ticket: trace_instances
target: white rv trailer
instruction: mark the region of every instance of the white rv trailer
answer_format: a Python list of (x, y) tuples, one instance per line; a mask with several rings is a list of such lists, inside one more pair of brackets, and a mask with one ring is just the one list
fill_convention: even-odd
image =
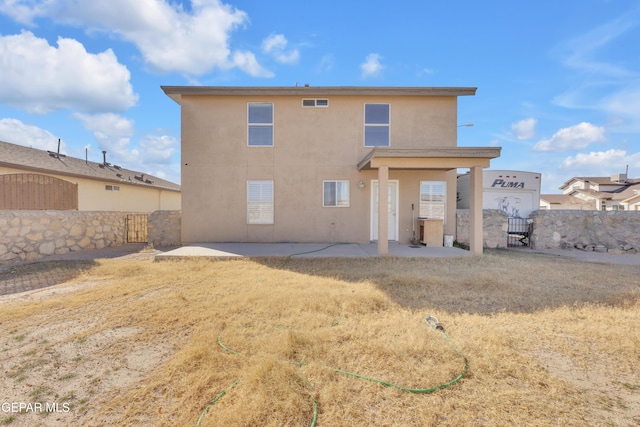
[[(539, 209), (540, 203), (541, 173), (507, 170), (483, 170), (483, 209), (499, 209), (505, 211), (509, 218), (528, 218), (532, 211)], [(458, 175), (457, 182), (457, 209), (469, 209), (470, 201), (470, 178), (469, 174)]]

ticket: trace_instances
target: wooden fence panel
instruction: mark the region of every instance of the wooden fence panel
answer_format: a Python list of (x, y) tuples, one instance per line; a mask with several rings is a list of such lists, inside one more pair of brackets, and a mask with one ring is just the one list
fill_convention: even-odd
[(24, 173), (22, 174), (10, 174), (0, 175), (0, 210), (78, 210), (78, 185), (55, 177), (45, 175)]

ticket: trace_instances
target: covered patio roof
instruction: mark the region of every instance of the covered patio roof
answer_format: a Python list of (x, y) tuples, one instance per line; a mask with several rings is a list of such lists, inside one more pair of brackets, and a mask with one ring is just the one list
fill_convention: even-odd
[(501, 147), (463, 147), (416, 149), (395, 149), (383, 147), (375, 147), (358, 164), (358, 170), (376, 169), (383, 164), (391, 169), (415, 169), (450, 170), (460, 168), (466, 168), (479, 167), (486, 168), (490, 166), (490, 160), (500, 156)]
[[(395, 149), (384, 147), (375, 147), (357, 164), (358, 170), (378, 169), (378, 183), (381, 188), (386, 188), (389, 178), (389, 171), (393, 169), (415, 169), (448, 171), (460, 168), (470, 168), (470, 249), (472, 254), (481, 254), (483, 242), (482, 221), (482, 169), (490, 167), (490, 160), (500, 156), (501, 147), (462, 147), (440, 148), (410, 149)], [(388, 209), (381, 209), (379, 199), (377, 208), (378, 220), (378, 255), (388, 255)]]

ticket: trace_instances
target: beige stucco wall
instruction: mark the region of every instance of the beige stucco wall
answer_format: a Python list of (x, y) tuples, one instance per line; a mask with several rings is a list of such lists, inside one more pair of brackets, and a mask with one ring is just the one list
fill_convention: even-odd
[[(456, 147), (457, 97), (329, 96), (329, 108), (302, 108), (302, 96), (192, 96), (182, 95), (182, 244), (207, 241), (265, 242), (270, 241), (326, 242), (345, 241), (364, 243), (370, 241), (371, 201), (371, 180), (377, 179), (377, 170), (358, 171), (356, 166), (373, 148), (364, 146), (364, 103), (387, 103), (391, 104), (390, 137), (392, 148)], [(455, 234), (455, 171), (412, 171), (391, 169), (389, 180), (399, 180), (398, 241), (408, 242), (412, 235), (411, 204), (419, 205), (419, 180), (447, 180), (448, 200), (445, 234)], [(273, 225), (247, 225), (247, 180), (274, 180), (275, 221)], [(247, 102), (274, 102), (274, 147), (247, 147)], [(322, 207), (323, 180), (350, 180), (350, 208)], [(358, 189), (360, 179), (365, 183), (365, 189)]]
[[(46, 174), (42, 174), (56, 177), (63, 180), (78, 184), (78, 211), (116, 211), (139, 212), (151, 212), (157, 210), (181, 210), (181, 193), (177, 191), (164, 190), (120, 183), (104, 181), (100, 181), (54, 174)], [(20, 169), (0, 167), (0, 174), (27, 173), (39, 173)], [(116, 185), (120, 187), (120, 191), (109, 191), (105, 189), (106, 185)]]

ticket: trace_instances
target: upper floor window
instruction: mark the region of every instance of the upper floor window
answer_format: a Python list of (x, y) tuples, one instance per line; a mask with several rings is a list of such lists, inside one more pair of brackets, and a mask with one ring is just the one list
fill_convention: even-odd
[(248, 146), (273, 146), (274, 139), (273, 134), (273, 103), (248, 103)]
[(365, 147), (390, 146), (390, 104), (365, 104), (364, 127), (364, 143)]

